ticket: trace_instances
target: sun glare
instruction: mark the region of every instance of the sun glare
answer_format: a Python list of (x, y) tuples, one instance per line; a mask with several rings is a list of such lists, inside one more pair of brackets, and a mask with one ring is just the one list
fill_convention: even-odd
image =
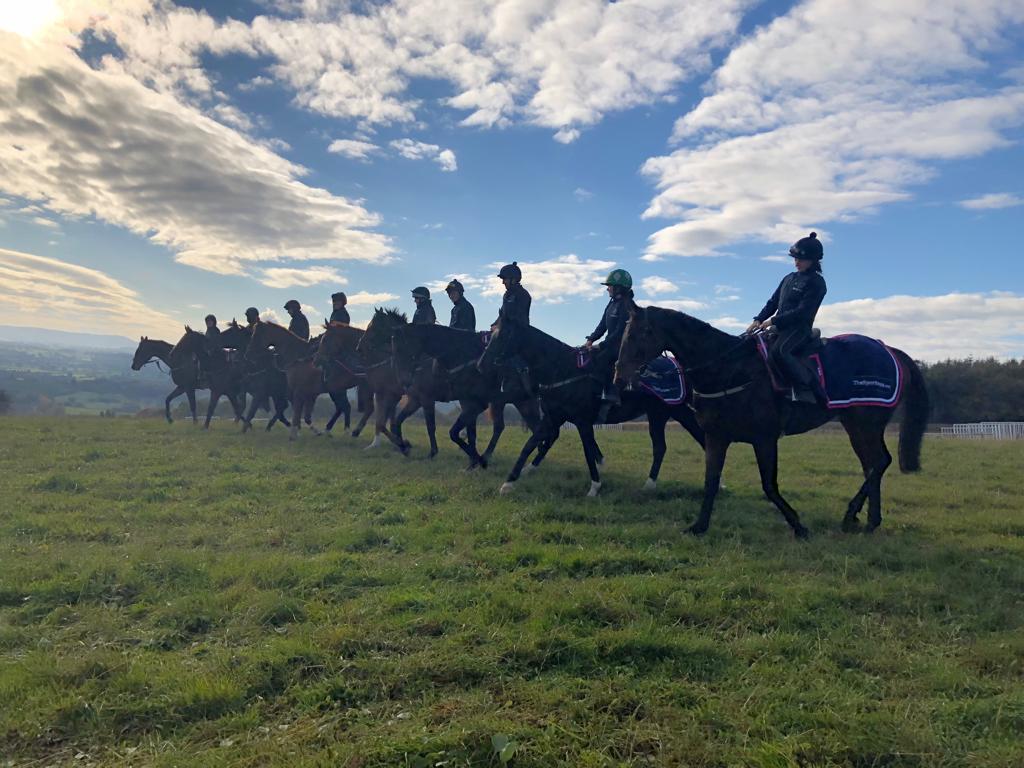
[(12, 32), (27, 38), (33, 38), (39, 35), (48, 27), (60, 19), (61, 15), (61, 10), (56, 0), (0, 0), (0, 31)]

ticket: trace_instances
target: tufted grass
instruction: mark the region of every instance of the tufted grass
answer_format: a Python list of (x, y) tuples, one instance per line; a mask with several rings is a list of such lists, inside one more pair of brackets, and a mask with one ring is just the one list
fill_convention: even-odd
[(734, 446), (710, 534), (698, 541), (682, 533), (700, 502), (701, 456), (688, 436), (672, 431), (661, 484), (652, 496), (639, 492), (650, 457), (644, 432), (599, 432), (608, 461), (601, 498), (583, 499), (588, 484), (577, 437), (567, 433), (540, 472), (523, 480), (514, 497), (495, 494), (524, 433), (509, 429), (493, 470), (469, 475), (448, 443), (434, 462), (424, 459), (422, 432), (410, 432), (419, 449), (409, 461), (386, 449), (367, 455), (348, 437), (286, 439), (284, 430), (243, 436), (221, 421), (210, 433), (153, 419), (0, 419), (0, 764), (24, 765), (451, 766), (540, 766), (1021, 766), (1024, 760), (1024, 508), (1020, 493), (1024, 444), (926, 440), (922, 474), (887, 476), (883, 528), (873, 536), (839, 534), (841, 513), (859, 481), (855, 461), (843, 436), (824, 433), (784, 440), (781, 486), (813, 532), (810, 543), (799, 544), (760, 493), (750, 447)]

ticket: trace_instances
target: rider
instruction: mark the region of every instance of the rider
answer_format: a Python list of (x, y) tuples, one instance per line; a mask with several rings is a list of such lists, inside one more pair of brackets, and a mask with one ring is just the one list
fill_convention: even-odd
[[(522, 272), (516, 261), (503, 266), (497, 275), (502, 281), (505, 289), (498, 317), (491, 326), (492, 333), (500, 320), (502, 327), (502, 334), (514, 334), (519, 330), (530, 326), (530, 308), (532, 301), (531, 296), (521, 284)], [(517, 373), (525, 393), (529, 393), (531, 389), (525, 360), (518, 354), (513, 354), (504, 361), (505, 368)], [(505, 380), (509, 377), (505, 375), (502, 388), (505, 389)]]
[(449, 327), (456, 329), (475, 332), (475, 310), (471, 304), (464, 296), (464, 287), (458, 279), (452, 279), (446, 287), (446, 293), (453, 304)]
[(429, 290), (423, 286), (418, 286), (412, 290), (412, 296), (416, 304), (416, 308), (412, 320), (412, 324), (422, 324), (431, 325), (436, 322), (436, 316), (433, 308)]
[(331, 295), (333, 309), (328, 322), (334, 323), (335, 322), (349, 324), (350, 320), (349, 314), (346, 308), (347, 302), (347, 297), (345, 293), (339, 291)]
[(220, 348), (220, 331), (217, 325), (217, 318), (212, 314), (208, 314), (205, 318), (206, 330), (205, 335), (209, 348)]
[(607, 334), (605, 341), (598, 347), (599, 370), (602, 371), (605, 383), (602, 399), (611, 404), (618, 404), (620, 400), (618, 389), (612, 382), (612, 375), (628, 318), (627, 299), (633, 298), (632, 285), (632, 277), (628, 271), (621, 269), (614, 269), (602, 284), (606, 286), (610, 299), (604, 310), (603, 316), (595, 329), (586, 339), (584, 346), (588, 351), (598, 339)]
[(291, 317), (288, 330), (304, 340), (309, 341), (310, 331), (308, 320), (302, 312), (300, 303), (294, 299), (289, 299), (283, 307)]
[(245, 310), (245, 317), (249, 327), (250, 327), (256, 323), (260, 322), (259, 312), (257, 308), (253, 307), (250, 307)]
[(812, 338), (813, 322), (827, 290), (825, 281), (821, 273), (821, 261), (823, 257), (823, 246), (814, 231), (809, 236), (798, 240), (788, 251), (794, 259), (795, 271), (784, 278), (770, 299), (748, 327), (747, 331), (775, 329), (778, 337), (771, 349), (772, 360), (788, 377), (793, 389), (792, 400), (801, 402), (817, 403), (817, 394), (811, 383), (811, 372), (799, 360), (800, 348)]

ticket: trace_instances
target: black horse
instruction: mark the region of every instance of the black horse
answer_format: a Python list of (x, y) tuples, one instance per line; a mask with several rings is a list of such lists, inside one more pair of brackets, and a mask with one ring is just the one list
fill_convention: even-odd
[(141, 370), (143, 366), (155, 360), (161, 362), (168, 367), (168, 371), (175, 386), (165, 399), (165, 416), (168, 423), (173, 423), (171, 412), (171, 402), (182, 394), (187, 396), (193, 423), (198, 423), (195, 391), (200, 387), (198, 363), (193, 357), (184, 355), (182, 351), (168, 342), (142, 336), (133, 358), (131, 368), (135, 371)]
[[(621, 347), (615, 378), (620, 385), (627, 383), (645, 361), (667, 349), (690, 366), (688, 373), (694, 389), (694, 403), (697, 419), (706, 432), (706, 460), (704, 498), (699, 516), (689, 531), (702, 535), (708, 527), (728, 447), (733, 441), (753, 444), (764, 493), (775, 504), (799, 539), (808, 535), (797, 514), (781, 495), (777, 485), (778, 441), (782, 434), (795, 434), (811, 430), (837, 416), (823, 406), (787, 403), (774, 392), (771, 377), (752, 337), (736, 337), (716, 329), (701, 320), (676, 311), (656, 307), (640, 308), (633, 304)], [(842, 525), (844, 531), (856, 530), (858, 514), (868, 500), (868, 531), (881, 525), (881, 480), (892, 460), (883, 435), (894, 410), (864, 406), (842, 409), (838, 416), (862, 465), (865, 480), (849, 503)], [(920, 470), (920, 451), (929, 411), (929, 399), (923, 376), (915, 362), (901, 350), (891, 349), (903, 370), (906, 384), (899, 398), (906, 405), (899, 436), (899, 465), (903, 473)]]
[[(467, 469), (486, 468), (505, 427), (504, 407), (508, 402), (515, 406), (531, 431), (539, 425), (540, 413), (537, 397), (514, 401), (503, 396), (498, 377), (483, 375), (475, 365), (484, 348), (477, 334), (440, 325), (402, 325), (395, 329), (392, 336), (394, 363), (400, 382), (408, 389), (413, 388), (417, 372), (425, 366), (433, 367), (438, 389), (447, 389), (446, 398), (460, 401), (460, 414), (449, 430), (449, 438), (464, 451), (470, 460)], [(492, 436), (483, 454), (477, 453), (477, 417), (488, 409), (493, 423)], [(460, 437), (463, 430), (467, 433), (465, 441)]]
[(236, 422), (242, 420), (245, 395), (242, 384), (243, 372), (241, 363), (228, 360), (221, 349), (212, 350), (208, 348), (206, 336), (186, 326), (185, 333), (171, 353), (172, 359), (179, 354), (185, 357), (190, 357), (198, 362), (200, 378), (210, 390), (210, 398), (203, 428), (208, 430), (213, 415), (221, 397), (226, 395), (234, 412)]
[[(591, 478), (591, 487), (587, 495), (596, 496), (601, 485), (598, 466), (602, 457), (595, 439), (593, 425), (597, 422), (602, 403), (603, 384), (599, 362), (595, 361), (582, 369), (577, 366), (577, 350), (533, 327), (517, 328), (511, 333), (503, 332), (500, 322), (493, 334), (491, 342), (478, 364), (484, 372), (490, 371), (502, 360), (518, 352), (530, 368), (530, 378), (541, 399), (543, 418), (538, 428), (527, 441), (501, 489), (503, 494), (513, 490), (533, 449), (540, 449), (533, 466), (537, 466), (551, 445), (557, 440), (562, 424), (572, 422), (579, 432)], [(653, 460), (645, 488), (654, 489), (666, 450), (665, 429), (669, 417), (676, 420), (700, 445), (704, 445), (704, 434), (687, 404), (671, 406), (641, 388), (623, 391), (621, 404), (610, 409), (604, 423), (622, 423), (646, 414), (653, 451)]]
[[(252, 428), (252, 420), (257, 410), (261, 408), (271, 414), (266, 427), (268, 432), (278, 420), (286, 427), (290, 427), (290, 422), (285, 413), (288, 406), (287, 383), (285, 374), (277, 365), (273, 353), (269, 351), (256, 355), (251, 359), (245, 358), (252, 330), (242, 327), (232, 320), (220, 334), (220, 343), (225, 348), (235, 350), (244, 363), (243, 388), (252, 398), (243, 419), (243, 433)], [(273, 401), (273, 412), (269, 407)]]

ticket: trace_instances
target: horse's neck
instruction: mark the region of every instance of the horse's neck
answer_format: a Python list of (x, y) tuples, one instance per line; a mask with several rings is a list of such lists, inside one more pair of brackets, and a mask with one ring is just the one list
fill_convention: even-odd
[(303, 340), (292, 334), (282, 327), (277, 331), (278, 339), (268, 338), (268, 342), (274, 346), (286, 365), (307, 355), (308, 351), (307, 344)]
[(347, 327), (342, 329), (337, 332), (340, 338), (340, 342), (337, 347), (338, 356), (350, 356), (354, 354), (357, 346), (365, 333), (359, 329)]
[(462, 333), (443, 326), (431, 325), (412, 326), (419, 330), (410, 331), (421, 335), (421, 348), (425, 354), (438, 360), (444, 365), (452, 365), (475, 356), (463, 349), (460, 343), (462, 339), (456, 336)]
[(173, 348), (173, 347), (170, 343), (161, 341), (152, 341), (149, 357), (151, 360), (154, 356), (167, 365), (170, 365), (170, 354)]
[[(704, 322), (688, 317), (681, 317), (666, 325), (667, 337), (667, 349), (688, 368), (708, 367), (691, 373), (697, 378), (717, 380), (734, 372), (737, 365), (750, 359), (749, 353), (740, 354), (737, 345), (742, 343), (739, 338), (717, 329)], [(720, 365), (715, 365), (715, 361), (720, 361)]]
[(528, 329), (519, 331), (524, 335), (518, 345), (519, 353), (538, 377), (550, 376), (552, 378), (570, 373), (576, 370), (576, 366), (574, 358), (574, 349), (568, 345), (535, 329)]

